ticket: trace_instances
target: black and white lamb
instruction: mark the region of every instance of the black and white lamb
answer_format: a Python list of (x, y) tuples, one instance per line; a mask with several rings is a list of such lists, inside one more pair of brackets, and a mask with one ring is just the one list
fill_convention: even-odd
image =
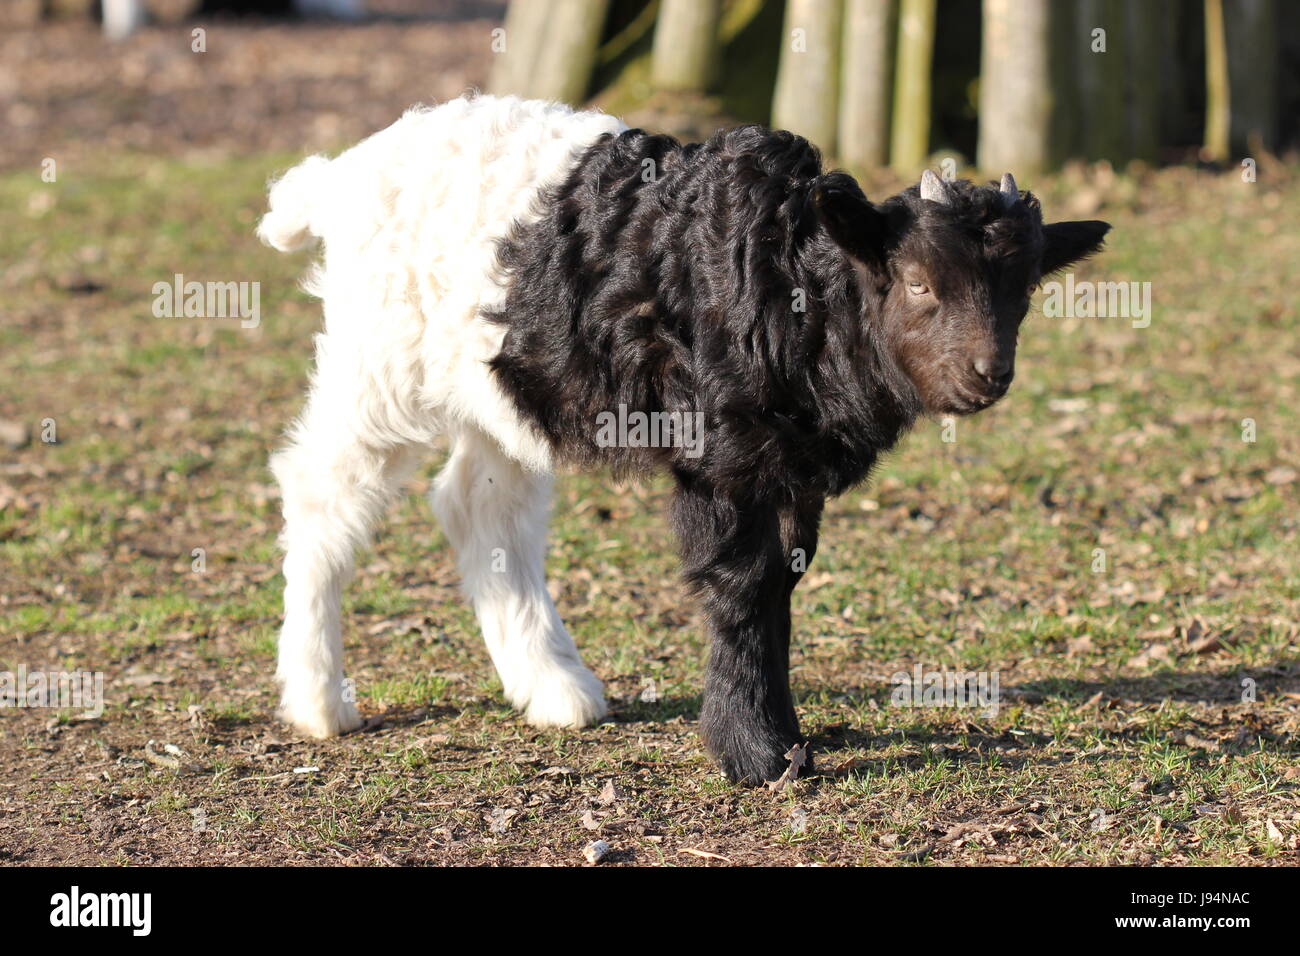
[(704, 743), (731, 780), (754, 783), (777, 778), (800, 734), (788, 678), (791, 593), (814, 554), (824, 500), (857, 485), (920, 415), (972, 414), (999, 400), (1011, 384), (1018, 331), (1039, 278), (1097, 251), (1109, 226), (1097, 221), (1043, 224), (1039, 202), (1005, 175), (1000, 186), (941, 181), (928, 171), (919, 185), (874, 205), (845, 172), (823, 172), (817, 149), (794, 134), (746, 125), (694, 145), (628, 128), (614, 117), (548, 103), (479, 96), (415, 111), (333, 160), (311, 157), (274, 185), (259, 235), (282, 251), (322, 238), (325, 257), (310, 282), (326, 314), (307, 406), (272, 465), (283, 492), (286, 589), (278, 668), (284, 718), (306, 735), (325, 737), (355, 729), (361, 718), (345, 690), (340, 617), (341, 587), (380, 513), (440, 435), (453, 448), (432, 495), (506, 696), (536, 726), (581, 726), (606, 714), (602, 683), (586, 668), (547, 591), (544, 562), (552, 473), (565, 466), (606, 466), (622, 474), (666, 470), (675, 481), (672, 517), (688, 582), (707, 611), (712, 642), (700, 721)]

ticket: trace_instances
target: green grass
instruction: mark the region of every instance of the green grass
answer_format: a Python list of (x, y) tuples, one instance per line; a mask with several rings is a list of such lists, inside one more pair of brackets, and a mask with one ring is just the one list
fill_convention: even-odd
[[(0, 723), (0, 777), (23, 802), (17, 860), (97, 862), (577, 862), (586, 839), (610, 839), (624, 863), (703, 864), (685, 848), (717, 853), (736, 863), (1272, 863), (1296, 861), (1297, 650), (1300, 361), (1291, 274), (1299, 255), (1296, 178), (1250, 186), (1181, 169), (1117, 183), (1100, 215), (1116, 224), (1108, 251), (1076, 277), (1151, 282), (1156, 313), (1149, 329), (1118, 319), (1027, 319), (1010, 397), (943, 440), (943, 423), (922, 421), (867, 486), (828, 505), (819, 553), (795, 599), (794, 684), (823, 775), (782, 794), (737, 790), (718, 778), (693, 735), (706, 653), (698, 615), (678, 589), (662, 479), (624, 487), (599, 474), (559, 482), (548, 563), (561, 613), (614, 700), (614, 722), (576, 733), (532, 731), (506, 707), (457, 584), (455, 565), (420, 493), (397, 504), (344, 599), (349, 669), (371, 730), (336, 742), (299, 741), (274, 720), (273, 655), (279, 613), (278, 500), (265, 461), (300, 405), (318, 312), (295, 285), (308, 259), (274, 255), (251, 238), (266, 179), (293, 158), (256, 155), (216, 166), (110, 154), (90, 177), (45, 184), (29, 174), (0, 175), (0, 262), (0, 417), (29, 423), (37, 437), (0, 471), (0, 667), (103, 669), (110, 703), (99, 722), (27, 709)], [(177, 272), (202, 280), (261, 282), (262, 323), (256, 330), (151, 315), (151, 286)], [(998, 713), (892, 706), (890, 674), (916, 665), (998, 671), (1005, 699)], [(178, 776), (139, 759), (146, 740), (180, 743), (199, 766)], [(1034, 185), (1056, 219), (1078, 185), (1069, 175)], [(170, 836), (145, 848), (122, 837), (145, 813)], [(83, 816), (104, 814), (110, 837), (87, 841)], [(1197, 652), (1187, 630), (1219, 636), (1222, 645)], [(57, 422), (58, 444), (38, 440), (45, 418)], [(411, 489), (426, 492), (438, 454)], [(611, 805), (599, 799), (607, 781), (622, 791)], [(1242, 701), (1242, 679), (1255, 681), (1256, 702)], [(1255, 442), (1242, 441), (1244, 418), (1256, 422)], [(79, 276), (103, 288), (78, 294)]]

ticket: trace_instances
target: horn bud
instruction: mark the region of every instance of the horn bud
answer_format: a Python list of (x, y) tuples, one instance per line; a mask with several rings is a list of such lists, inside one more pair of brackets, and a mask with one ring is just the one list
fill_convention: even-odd
[(1004, 198), (1004, 202), (1008, 205), (1014, 204), (1019, 198), (1019, 191), (1015, 180), (1010, 172), (1005, 172), (1001, 178), (1000, 191)]
[(922, 174), (920, 182), (920, 197), (924, 200), (941, 204), (946, 204), (950, 201), (946, 190), (941, 181), (928, 167)]

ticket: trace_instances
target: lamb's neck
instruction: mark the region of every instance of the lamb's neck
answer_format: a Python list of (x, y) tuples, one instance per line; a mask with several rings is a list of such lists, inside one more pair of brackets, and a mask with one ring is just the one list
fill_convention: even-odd
[(875, 454), (884, 454), (895, 445), (924, 412), (916, 389), (895, 358), (881, 329), (885, 294), (873, 275), (861, 266), (854, 264), (852, 281), (856, 300), (860, 305), (855, 372), (865, 400), (857, 407), (862, 410), (861, 419), (856, 425), (865, 442), (870, 444)]

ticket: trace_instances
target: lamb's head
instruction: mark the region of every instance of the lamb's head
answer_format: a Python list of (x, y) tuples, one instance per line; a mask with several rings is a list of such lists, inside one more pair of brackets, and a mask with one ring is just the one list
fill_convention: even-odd
[(857, 264), (873, 294), (867, 296), (865, 321), (873, 324), (874, 337), (911, 381), (926, 412), (933, 414), (970, 414), (989, 407), (1006, 393), (1013, 377), (1017, 336), (1034, 290), (1042, 278), (1098, 251), (1110, 225), (1096, 220), (1043, 224), (1040, 203), (1031, 193), (1019, 191), (1010, 173), (1003, 176), (1000, 184), (978, 185), (966, 181), (944, 182), (927, 170), (919, 184), (879, 204), (870, 204), (850, 175), (834, 172), (818, 178), (811, 195), (820, 220), (829, 235)]

